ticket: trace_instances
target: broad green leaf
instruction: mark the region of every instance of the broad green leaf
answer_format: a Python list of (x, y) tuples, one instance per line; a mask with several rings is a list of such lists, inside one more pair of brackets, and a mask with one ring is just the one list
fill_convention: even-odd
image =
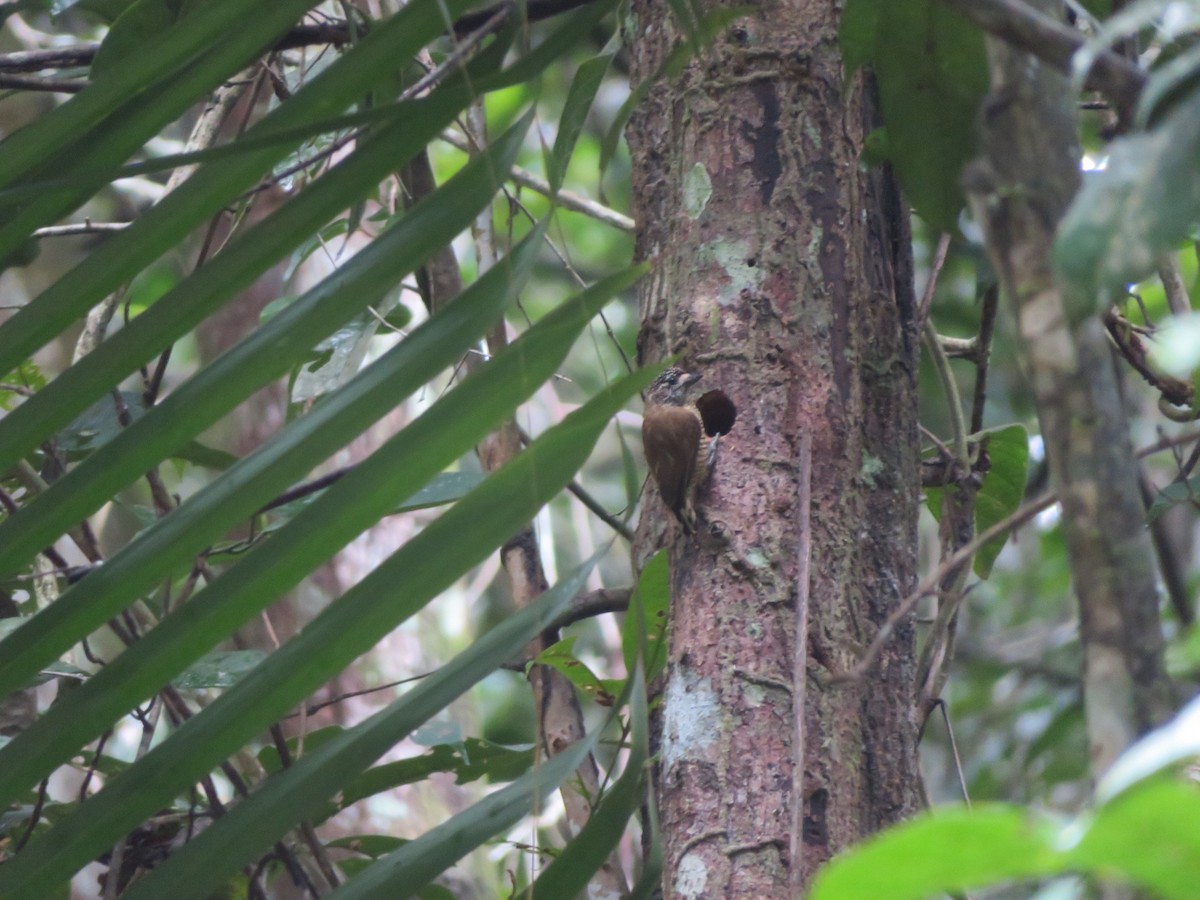
[[(976, 496), (976, 533), (981, 534), (1016, 511), (1022, 502), (1027, 482), (1028, 456), (1028, 434), (1023, 425), (1014, 424), (982, 432), (992, 464)], [(979, 578), (987, 579), (995, 561), (1010, 536), (1005, 533), (981, 547), (975, 556), (974, 569)]]
[(614, 698), (603, 681), (583, 662), (574, 653), (575, 636), (569, 636), (544, 649), (534, 660), (532, 664), (550, 666), (559, 672), (579, 690), (601, 705), (612, 706)]
[(181, 24), (202, 5), (201, 0), (136, 0), (118, 16), (108, 31), (91, 65), (90, 77), (94, 81), (118, 71), (148, 47), (157, 45), (168, 35), (173, 27), (186, 27)]
[(1144, 130), (1160, 110), (1160, 105), (1169, 104), (1175, 97), (1180, 96), (1180, 89), (1194, 82), (1200, 71), (1200, 45), (1192, 45), (1156, 68), (1150, 75), (1144, 87), (1138, 96), (1135, 114), (1135, 128)]
[(1053, 250), (1056, 269), (1075, 289), (1076, 300), (1068, 305), (1073, 318), (1080, 320), (1125, 294), (1126, 288), (1154, 272), (1159, 254), (1172, 249), (1189, 236), (1200, 216), (1200, 170), (1194, 163), (1200, 151), (1200, 93), (1193, 93), (1150, 131), (1116, 138), (1109, 144), (1106, 168), (1089, 173), (1061, 223)]
[(1100, 808), (1076, 847), (1064, 854), (1070, 866), (1104, 878), (1134, 883), (1150, 890), (1165, 900), (1193, 900), (1200, 875), (1200, 792), (1192, 782), (1163, 779), (1141, 784)]
[(937, 0), (912, 0), (904, 3), (883, 3), (878, 11), (877, 35), (872, 60), (877, 77), (889, 154), (906, 195), (922, 218), (939, 231), (955, 231), (964, 200), (960, 182), (961, 169), (974, 152), (976, 136), (975, 114), (988, 86), (983, 34)]
[(481, 472), (447, 472), (439, 475), (393, 510), (395, 514), (443, 505), (459, 499), (477, 486), (484, 478)]
[(581, 587), (596, 560), (591, 561), (519, 613), (506, 620), (441, 669), (362, 724), (348, 730), (302, 758), (294, 766), (273, 776), (249, 798), (128, 892), (130, 900), (168, 896), (175, 898), (205, 898), (210, 887), (257, 857), (299, 821), (311, 815), (371, 763), (495, 669), (547, 625)]
[(1192, 476), (1181, 482), (1173, 482), (1165, 486), (1158, 492), (1146, 513), (1147, 523), (1153, 522), (1170, 509), (1181, 504), (1196, 504), (1200, 499), (1200, 476)]
[(1088, 75), (1100, 54), (1106, 52), (1117, 42), (1128, 39), (1137, 39), (1140, 31), (1151, 26), (1163, 26), (1170, 17), (1174, 24), (1170, 31), (1176, 34), (1194, 30), (1200, 23), (1200, 17), (1194, 5), (1189, 3), (1180, 4), (1172, 0), (1137, 0), (1131, 3), (1123, 4), (1113, 16), (1106, 18), (1073, 55), (1071, 61), (1071, 86), (1077, 92), (1081, 91)]
[(576, 143), (592, 107), (593, 102), (613, 57), (609, 54), (595, 57), (586, 61), (577, 71), (570, 87), (558, 125), (553, 150), (547, 161), (547, 179), (553, 191), (560, 189)]
[(941, 808), (890, 829), (839, 856), (819, 870), (809, 893), (810, 900), (860, 900), (877, 897), (892, 900), (922, 900), (949, 891), (962, 891), (1010, 880), (1044, 877), (1061, 872), (1067, 867), (1052, 848), (1055, 834), (1049, 820), (1037, 820), (1021, 808), (995, 804), (979, 807), (972, 811)]
[[(118, 409), (113, 396), (107, 394), (86, 410), (54, 437), (56, 445), (72, 461), (83, 457), (114, 438), (125, 429), (118, 417)], [(133, 422), (142, 417), (146, 410), (142, 395), (138, 392), (122, 390), (120, 394), (124, 414)]]
[(660, 550), (647, 561), (641, 572), (637, 587), (622, 626), (622, 649), (627, 672), (632, 672), (637, 658), (641, 655), (648, 680), (652, 680), (662, 670), (666, 660), (665, 636), (669, 603), (669, 564), (666, 550)]
[(838, 36), (843, 58), (845, 74), (848, 80), (859, 68), (869, 64), (875, 55), (881, 0), (848, 0), (839, 20)]
[[(310, 291), (196, 375), (135, 423), (50, 487), (38, 500), (0, 524), (0, 573), (11, 572), (134, 479), (171, 454), (259, 388), (287, 372), (292, 365), (306, 358), (315, 344), (360, 309), (379, 298), (465, 227), (481, 204), (489, 200), (500, 173), (507, 173), (519, 147), (524, 125), (519, 123), (487, 152), (474, 158), (452, 179)], [(0, 436), (18, 429), (18, 416), (28, 429), (38, 430), (35, 414), (78, 367), (74, 367), (0, 423)], [(143, 321), (168, 304), (163, 301), (138, 320)], [(115, 337), (100, 349), (120, 343)], [(260, 497), (259, 506), (271, 498)], [(135, 330), (133, 325), (118, 336)]]

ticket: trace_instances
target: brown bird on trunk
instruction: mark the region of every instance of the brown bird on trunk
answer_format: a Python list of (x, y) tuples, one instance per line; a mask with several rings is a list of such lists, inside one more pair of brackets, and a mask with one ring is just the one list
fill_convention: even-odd
[(649, 469), (664, 501), (678, 519), (687, 535), (694, 533), (696, 524), (694, 501), (695, 486), (702, 482), (707, 470), (706, 460), (701, 460), (704, 429), (700, 411), (687, 397), (688, 389), (702, 376), (673, 367), (665, 370), (652, 384), (647, 393), (642, 429), (644, 450)]

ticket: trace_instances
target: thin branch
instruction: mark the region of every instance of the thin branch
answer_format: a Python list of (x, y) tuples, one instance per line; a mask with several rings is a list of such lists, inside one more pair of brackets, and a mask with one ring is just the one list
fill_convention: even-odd
[(972, 404), (972, 414), (970, 432), (975, 434), (982, 430), (984, 409), (986, 401), (988, 371), (995, 323), (998, 309), (999, 285), (994, 284), (985, 291), (982, 303), (980, 328), (975, 341), (975, 352), (976, 376)]
[(43, 227), (35, 230), (31, 236), (38, 238), (63, 237), (102, 233), (111, 233), (121, 231), (133, 223), (125, 222), (94, 222), (85, 219), (85, 222)]
[[(1049, 63), (1063, 73), (1070, 73), (1073, 55), (1087, 42), (1081, 34), (1020, 0), (942, 0), (942, 2), (985, 31)], [(1098, 90), (1108, 96), (1118, 110), (1122, 121), (1128, 121), (1147, 78), (1146, 73), (1117, 52), (1106, 50), (1098, 54), (1084, 82), (1084, 88)]]
[(857, 682), (868, 674), (899, 622), (911, 612), (920, 600), (937, 592), (941, 580), (957, 566), (968, 560), (983, 546), (995, 538), (1008, 533), (1057, 503), (1059, 499), (1057, 492), (1050, 492), (1038, 500), (1025, 504), (1004, 519), (987, 529), (946, 559), (923, 580), (914, 591), (902, 600), (880, 628), (876, 636), (856, 665), (845, 672), (833, 675), (830, 679), (831, 683), (838, 684)]
[(943, 232), (939, 239), (931, 265), (928, 278), (919, 307), (916, 323), (918, 330), (923, 330), (928, 319), (940, 272), (945, 262), (952, 236), (947, 232)]
[[(513, 166), (509, 173), (510, 179), (515, 183), (542, 195), (556, 200), (560, 207), (581, 213), (620, 230), (632, 233), (636, 225), (633, 219), (597, 202), (566, 190), (553, 191), (549, 183), (530, 172), (517, 166)], [(449, 131), (444, 131), (440, 137), (445, 142), (464, 152), (473, 152), (470, 142)]]
[(0, 89), (60, 93), (79, 93), (89, 86), (90, 81), (79, 79), (60, 79), (18, 75), (6, 75), (0, 74)]
[[(499, 30), (507, 20), (510, 8), (506, 6), (483, 21), (482, 26), (456, 45), (453, 52), (441, 64), (399, 95), (398, 101), (410, 99), (417, 96), (431, 88), (451, 74), (461, 70), (465, 65), (465, 59), (485, 38)], [(251, 194), (283, 181), (295, 174), (332, 155), (350, 143), (362, 137), (366, 132), (367, 128), (359, 128), (333, 141), (321, 150), (275, 174), (246, 193)]]
[[(528, 0), (522, 5), (526, 21), (533, 22), (546, 19), (591, 4), (595, 0)], [(499, 12), (511, 10), (517, 5), (509, 0), (504, 1), (478, 11), (462, 15), (454, 24), (454, 33), (460, 35), (470, 32)]]
[(1187, 287), (1183, 278), (1177, 254), (1172, 252), (1161, 255), (1158, 264), (1158, 272), (1170, 310), (1173, 315), (1183, 315), (1191, 311), (1191, 302)]
[(0, 72), (5, 74), (38, 72), (47, 69), (75, 68), (90, 65), (100, 47), (100, 43), (88, 43), (65, 47), (13, 52), (0, 55)]

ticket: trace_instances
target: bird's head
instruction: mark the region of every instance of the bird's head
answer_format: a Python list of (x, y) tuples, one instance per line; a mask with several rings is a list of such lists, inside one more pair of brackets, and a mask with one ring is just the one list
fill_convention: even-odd
[(685, 405), (687, 392), (690, 386), (700, 379), (700, 374), (686, 372), (677, 367), (670, 367), (663, 372), (651, 385), (647, 392), (647, 403), (651, 404), (671, 406), (680, 406)]

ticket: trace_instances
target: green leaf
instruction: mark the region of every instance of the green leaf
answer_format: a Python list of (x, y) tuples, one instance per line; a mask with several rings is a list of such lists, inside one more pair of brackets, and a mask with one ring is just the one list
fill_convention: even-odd
[[(1028, 454), (1028, 434), (1023, 425), (1014, 424), (981, 433), (991, 461), (991, 466), (976, 496), (975, 521), (976, 533), (981, 534), (1016, 511), (1022, 502), (1027, 482)], [(1009, 534), (1002, 534), (981, 547), (975, 556), (974, 571), (982, 580), (989, 577), (993, 564), (1009, 538)]]
[(570, 87), (558, 125), (553, 151), (547, 161), (547, 179), (553, 192), (560, 189), (576, 144), (600, 86), (614, 55), (609, 54), (591, 58), (582, 64), (577, 71)]
[[(965, 203), (959, 176), (965, 162), (974, 154), (976, 136), (975, 115), (988, 86), (983, 37), (979, 30), (935, 0), (912, 0), (902, 3), (884, 3), (879, 7), (873, 61), (878, 81), (883, 119), (888, 133), (888, 152), (906, 195), (922, 218), (939, 231), (956, 231), (958, 215)], [(856, 57), (862, 57), (862, 47), (855, 49)]]
[[(413, 690), (360, 725), (350, 729), (306, 755), (292, 767), (275, 775), (244, 802), (126, 893), (129, 900), (169, 896), (175, 898), (205, 898), (206, 888), (254, 859), (297, 822), (308, 816), (367, 766), (497, 667), (547, 625), (584, 583), (594, 559), (530, 605), (502, 623)], [(277, 653), (279, 657), (294, 656), (296, 638)], [(332, 608), (308, 626), (320, 629), (322, 620), (329, 621)], [(418, 603), (404, 602), (407, 613), (415, 612), (428, 596)], [(277, 671), (288, 664), (281, 659), (275, 666)], [(408, 545), (427, 543), (419, 537)]]
[[(12, 368), (58, 334), (107, 295), (184, 239), (188, 233), (257, 181), (303, 137), (297, 134), (293, 140), (205, 165), (159, 203), (138, 217), (134, 224), (107, 239), (103, 252), (92, 254), (0, 327), (0, 371)], [(424, 1), (411, 4), (375, 28), (353, 48), (247, 132), (246, 139), (276, 136), (282, 131), (320, 121), (351, 104), (395, 66), (396, 59), (411, 56), (442, 29), (445, 17), (465, 8), (466, 0)], [(149, 74), (138, 65), (82, 93), (0, 144), (0, 177), (15, 176), (26, 156), (39, 163), (70, 139), (87, 134), (89, 128), (104, 129), (113, 104), (130, 102)], [(211, 46), (216, 38), (258, 29), (265, 18), (259, 0), (229, 0), (209, 6), (220, 14), (207, 32), (198, 25), (213, 18), (206, 9), (153, 53), (141, 54), (139, 60), (156, 59), (186, 39), (200, 48)], [(300, 240), (348, 205), (358, 194), (340, 197), (332, 193), (340, 202), (294, 239)], [(266, 6), (272, 16), (289, 5), (299, 11), (311, 3), (298, 0), (279, 1)], [(56, 117), (67, 109), (82, 110), (60, 122)], [(160, 78), (169, 79), (178, 61), (172, 61)], [(254, 229), (260, 241), (271, 236), (270, 230)], [(415, 115), (404, 125), (415, 128), (423, 119)], [(251, 278), (275, 260), (263, 260)], [(151, 354), (166, 344), (149, 342)], [(237, 283), (225, 296), (232, 296), (244, 283)], [(141, 344), (125, 350), (148, 352)], [(189, 105), (197, 99), (195, 93), (185, 99)], [(74, 163), (59, 170), (74, 171)], [(175, 332), (176, 338), (192, 325)], [(215, 268), (228, 266), (227, 258)]]
[[(33, 784), (74, 748), (95, 737), (123, 712), (150, 695), (160, 683), (206, 650), (390, 509), (395, 495), (411, 494), (411, 484), (421, 482), (470, 447), (556, 370), (568, 348), (604, 299), (632, 279), (639, 269), (595, 286), (544, 319), (325, 493), (264, 545), (247, 556), (76, 691), (71, 692), (0, 753), (0, 796)], [(42, 617), (76, 601), (79, 608), (61, 626), (70, 646), (73, 626), (90, 630), (97, 610), (105, 621), (104, 603), (119, 602), (131, 579), (160, 564), (167, 548), (156, 550), (152, 541), (187, 505), (63, 595)], [(88, 593), (89, 582), (123, 567), (108, 584), (109, 594)], [(38, 623), (37, 617), (1, 645), (34, 652), (18, 639)], [(456, 539), (449, 542), (448, 570), (467, 567), (469, 557), (452, 552)], [(485, 481), (461, 502), (494, 491), (494, 478)], [(446, 310), (471, 311), (476, 303), (452, 303)], [(189, 535), (186, 516), (180, 520), (181, 535)], [(226, 496), (213, 498), (219, 508), (231, 502)], [(381, 380), (382, 387), (394, 386), (393, 376)], [(302, 423), (321, 413), (328, 400)], [(446, 515), (458, 517), (461, 503)], [(362, 378), (378, 369), (378, 362)]]
[[(523, 135), (520, 123), (482, 154), (473, 159), (454, 177), (326, 279), (173, 392), (164, 401), (49, 488), (37, 501), (0, 525), (0, 573), (14, 571), (41, 548), (96, 509), (121, 488), (204, 430), (261, 386), (286, 373), (293, 364), (306, 359), (313, 345), (360, 309), (381, 296), (467, 225), (480, 205), (489, 199), (499, 175), (509, 170)], [(0, 423), (0, 435), (18, 430), (21, 422), (33, 440), (40, 425), (33, 416), (90, 359), (120, 343), (119, 338), (169, 305), (165, 299)], [(247, 508), (250, 494), (242, 494)], [(309, 468), (324, 457), (310, 460)], [(271, 498), (260, 497), (258, 506)]]
[[(980, 534), (1011, 515), (1019, 506), (1023, 498), (1027, 481), (1028, 459), (1028, 433), (1022, 424), (1011, 425), (987, 430), (971, 437), (971, 442), (980, 441), (990, 458), (990, 467), (975, 497), (975, 533)], [(996, 537), (981, 547), (975, 556), (973, 570), (980, 579), (988, 579), (996, 559), (1011, 536), (1006, 533)], [(928, 509), (937, 521), (941, 522), (941, 505), (944, 488), (927, 488), (925, 492)]]
[(159, 44), (170, 31), (203, 5), (202, 0), (136, 0), (116, 18), (105, 37), (91, 65), (90, 76), (93, 82), (117, 72), (149, 47)]
[(596, 676), (587, 665), (577, 658), (574, 653), (575, 636), (569, 636), (544, 649), (534, 660), (533, 664), (550, 666), (559, 672), (579, 690), (601, 705), (611, 706), (615, 698), (603, 681)]
[(622, 647), (626, 670), (632, 673), (636, 659), (643, 658), (648, 681), (654, 679), (665, 665), (666, 657), (665, 635), (669, 602), (669, 564), (666, 550), (660, 550), (648, 560), (643, 568), (627, 614), (622, 625)]
[(1170, 509), (1181, 504), (1195, 504), (1200, 498), (1200, 476), (1192, 476), (1181, 482), (1172, 482), (1161, 489), (1155, 497), (1146, 515), (1147, 522), (1152, 523)]
[(1108, 161), (1105, 169), (1089, 173), (1060, 225), (1054, 247), (1054, 262), (1059, 273), (1073, 286), (1078, 300), (1069, 305), (1074, 319), (1086, 317), (1124, 294), (1127, 286), (1154, 273), (1158, 254), (1175, 248), (1190, 233), (1200, 216), (1200, 171), (1194, 163), (1200, 151), (1200, 93), (1192, 94), (1149, 132), (1115, 138), (1108, 146)]
[[(17, 385), (27, 388), (35, 393), (46, 385), (46, 380), (40, 369), (32, 359), (23, 362), (0, 381), (7, 385)], [(10, 411), (21, 402), (22, 394), (16, 391), (12, 391), (7, 388), (0, 388), (0, 410)]]
[(1099, 809), (1079, 844), (1065, 854), (1070, 866), (1104, 877), (1122, 876), (1122, 880), (1135, 883), (1168, 900), (1190, 900), (1196, 896), (1196, 886), (1200, 873), (1200, 794), (1193, 783), (1165, 779), (1139, 785), (1137, 789), (1125, 793)]
[(1137, 107), (1135, 113), (1135, 128), (1144, 130), (1160, 110), (1160, 106), (1164, 106), (1177, 97), (1182, 88), (1193, 82), (1200, 72), (1200, 44), (1195, 44), (1182, 50), (1179, 54), (1169, 59), (1154, 69), (1137, 99)]
[(176, 687), (188, 690), (230, 687), (246, 675), (268, 655), (262, 650), (213, 651), (191, 666), (173, 681)]
[(537, 766), (515, 783), (495, 793), (380, 860), (353, 880), (328, 895), (333, 900), (355, 900), (359, 898), (392, 896), (398, 884), (410, 892), (430, 881), (470, 851), (492, 837), (505, 831), (542, 802), (548, 794), (578, 768), (594, 746), (599, 730), (552, 759)]
[(941, 808), (899, 825), (863, 843), (819, 869), (813, 884), (809, 900), (859, 900), (878, 897), (890, 900), (922, 900), (947, 891), (963, 891), (1007, 880), (1050, 876), (1067, 868), (1052, 848), (1055, 833), (1048, 820), (1035, 819), (1019, 807), (994, 804), (976, 807), (974, 811)]
[(439, 506), (456, 501), (473, 489), (483, 480), (484, 476), (479, 472), (447, 472), (439, 475), (393, 510), (394, 514)]
[[(125, 427), (119, 419), (115, 399), (111, 396), (104, 396), (54, 437), (59, 448), (73, 460), (81, 458), (116, 437)], [(120, 391), (122, 404), (131, 422), (140, 418), (146, 411), (142, 395), (132, 391)]]
[(869, 64), (874, 57), (880, 16), (880, 0), (848, 0), (839, 21), (838, 37), (843, 56), (845, 76), (847, 80), (860, 68)]

